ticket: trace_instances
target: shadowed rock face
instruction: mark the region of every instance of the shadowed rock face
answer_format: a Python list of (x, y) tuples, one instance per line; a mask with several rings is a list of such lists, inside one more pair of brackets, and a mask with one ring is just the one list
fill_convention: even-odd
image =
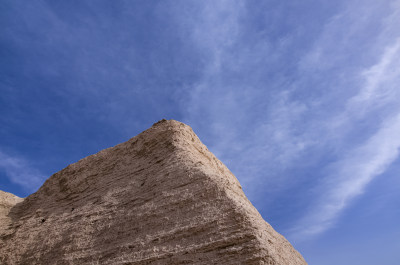
[(149, 129), (126, 142), (87, 157), (51, 176), (38, 191), (23, 200), (8, 193), (0, 192), (0, 264), (212, 264), (307, 264), (302, 257), (287, 240), (266, 223), (245, 196), (237, 179), (200, 141), (189, 126), (173, 120), (164, 120), (155, 124)]

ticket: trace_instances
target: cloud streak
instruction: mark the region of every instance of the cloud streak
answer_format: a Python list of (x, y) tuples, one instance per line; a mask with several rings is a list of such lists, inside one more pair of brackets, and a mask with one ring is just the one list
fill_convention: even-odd
[[(376, 177), (385, 172), (388, 167), (398, 158), (400, 145), (400, 111), (395, 99), (399, 97), (398, 86), (400, 79), (400, 66), (399, 62), (400, 56), (400, 39), (396, 39), (394, 43), (385, 49), (378, 63), (361, 72), (361, 76), (364, 77), (365, 83), (359, 93), (348, 100), (346, 110), (339, 116), (331, 129), (340, 132), (340, 127), (351, 126), (355, 119), (366, 119), (370, 122), (378, 122), (378, 130), (363, 143), (347, 150), (343, 157), (329, 166), (330, 175), (320, 185), (318, 189), (324, 191), (318, 198), (316, 203), (296, 227), (292, 231), (291, 237), (298, 239), (319, 234), (330, 228), (344, 209), (348, 206), (355, 197), (363, 193), (367, 185)], [(384, 109), (394, 103), (394, 107), (388, 110)], [(374, 115), (376, 119), (371, 119), (366, 115)], [(383, 108), (384, 114), (379, 113)]]
[(398, 136), (400, 133), (400, 113), (394, 117), (386, 120), (378, 132), (371, 137), (366, 143), (355, 149), (347, 153), (342, 160), (335, 162), (331, 169), (332, 173), (327, 180), (325, 179), (319, 190), (324, 190), (324, 194), (319, 197), (317, 202), (301, 221), (298, 227), (293, 229), (291, 237), (298, 240), (313, 236), (323, 232), (332, 227), (338, 216), (351, 202), (357, 196), (362, 194), (368, 184), (376, 177), (383, 173), (399, 156), (400, 140)]
[(42, 184), (45, 178), (39, 171), (34, 168), (24, 159), (19, 157), (11, 156), (0, 151), (0, 170), (4, 171), (4, 172), (10, 181), (23, 187), (26, 191), (33, 192), (37, 190)]
[[(204, 69), (202, 78), (194, 85), (182, 104), (187, 122), (206, 139), (213, 139), (207, 143), (212, 151), (216, 153), (238, 177), (252, 201), (261, 204), (268, 209), (287, 192), (299, 197), (300, 208), (308, 208), (308, 211), (293, 210), (301, 221), (286, 224), (291, 235), (316, 235), (330, 228), (340, 214), (374, 177), (382, 173), (396, 159), (399, 143), (391, 138), (398, 132), (398, 115), (400, 111), (394, 99), (399, 98), (398, 90), (400, 62), (398, 31), (392, 26), (398, 24), (398, 1), (387, 1), (382, 5), (370, 1), (361, 10), (357, 1), (347, 2), (342, 12), (328, 16), (320, 28), (319, 37), (312, 42), (299, 26), (296, 30), (272, 37), (274, 31), (268, 29), (267, 20), (248, 42), (246, 33), (252, 30), (243, 22), (257, 15), (249, 3), (231, 4), (226, 8), (223, 3), (214, 9), (206, 5), (203, 10), (208, 14), (200, 21), (181, 17), (180, 22), (194, 29), (191, 37), (194, 44), (212, 59)], [(286, 50), (293, 50), (299, 42), (308, 44), (297, 54), (287, 54)], [(296, 189), (299, 187), (314, 191), (304, 199)], [(354, 9), (360, 16), (354, 19)], [(380, 145), (388, 139), (388, 144)], [(330, 161), (328, 166), (324, 160)], [(298, 168), (304, 170), (300, 174)]]

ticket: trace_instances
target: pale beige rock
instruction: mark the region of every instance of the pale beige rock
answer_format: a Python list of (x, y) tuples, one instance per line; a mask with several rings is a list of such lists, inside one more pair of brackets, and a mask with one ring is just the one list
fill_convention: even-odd
[(5, 192), (0, 190), (0, 238), (12, 233), (13, 232), (10, 228), (12, 223), (11, 219), (8, 215), (11, 208), (16, 204), (23, 201), (23, 199), (16, 196), (10, 193)]
[(189, 126), (173, 120), (162, 120), (144, 132), (126, 142), (87, 157), (51, 176), (37, 192), (22, 200), (0, 192), (0, 199), (6, 210), (0, 212), (1, 220), (6, 218), (9, 207), (8, 222), (1, 222), (0, 233), (0, 264), (212, 264), (307, 264), (302, 257), (285, 238), (276, 232), (260, 215), (245, 196), (237, 179), (200, 141)]

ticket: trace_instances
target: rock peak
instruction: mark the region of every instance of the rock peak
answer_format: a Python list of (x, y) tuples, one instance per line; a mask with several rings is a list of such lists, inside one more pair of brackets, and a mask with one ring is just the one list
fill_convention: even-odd
[(145, 131), (126, 142), (85, 158), (67, 167), (49, 178), (37, 192), (11, 206), (6, 214), (8, 221), (0, 230), (0, 264), (47, 264), (56, 262), (62, 264), (272, 264), (306, 264), (300, 254), (264, 220), (245, 196), (237, 179), (204, 145), (189, 126), (174, 120), (161, 120)]

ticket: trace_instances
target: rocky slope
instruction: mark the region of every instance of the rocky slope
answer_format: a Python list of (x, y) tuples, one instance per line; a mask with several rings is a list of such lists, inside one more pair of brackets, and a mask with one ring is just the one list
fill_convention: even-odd
[(23, 199), (18, 197), (14, 195), (0, 190), (0, 236), (5, 236), (11, 233), (13, 231), (10, 228), (12, 224), (11, 218), (8, 215), (11, 208), (16, 204), (23, 201)]
[(212, 264), (307, 264), (302, 257), (287, 240), (266, 223), (245, 196), (237, 179), (200, 141), (189, 126), (173, 120), (164, 120), (155, 124), (149, 129), (126, 142), (87, 157), (51, 176), (38, 191), (23, 200), (6, 193), (0, 193), (0, 244), (0, 264)]

